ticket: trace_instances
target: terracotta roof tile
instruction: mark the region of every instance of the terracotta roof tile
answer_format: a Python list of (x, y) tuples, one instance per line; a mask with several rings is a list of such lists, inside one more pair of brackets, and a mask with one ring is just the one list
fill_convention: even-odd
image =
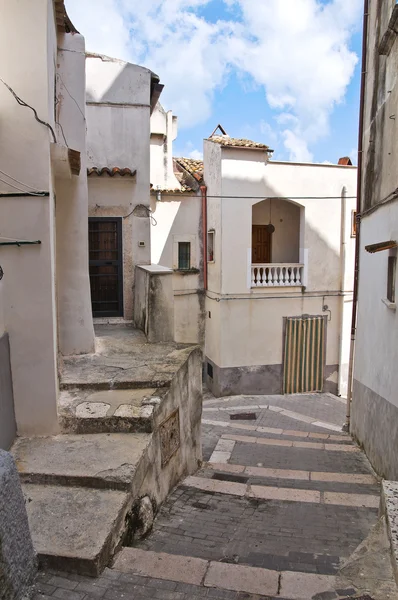
[(203, 160), (200, 160), (188, 158), (174, 158), (175, 162), (184, 169), (191, 175), (199, 182), (202, 182), (204, 174), (204, 165)]
[(125, 176), (134, 177), (136, 174), (136, 170), (132, 170), (126, 167), (125, 168), (115, 167), (111, 168), (107, 167), (97, 168), (99, 167), (92, 167), (87, 169), (88, 176), (96, 175), (101, 176), (105, 174), (111, 177), (118, 175), (123, 177)]
[(267, 150), (272, 152), (267, 145), (249, 140), (243, 139), (232, 138), (226, 135), (224, 136), (212, 136), (206, 140), (209, 141), (220, 144), (223, 147), (233, 147), (251, 149)]
[(177, 195), (187, 193), (195, 193), (195, 190), (190, 187), (186, 185), (181, 185), (181, 188), (169, 189), (170, 188), (158, 189), (152, 188), (151, 191), (152, 194), (156, 194), (158, 192), (166, 194), (172, 194)]

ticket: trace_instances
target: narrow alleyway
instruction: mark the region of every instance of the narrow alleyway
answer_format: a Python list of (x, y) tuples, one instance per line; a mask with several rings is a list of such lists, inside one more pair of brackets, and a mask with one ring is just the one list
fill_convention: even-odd
[[(308, 600), (328, 600), (361, 596), (349, 576), (342, 576), (341, 567), (366, 538), (371, 539), (378, 518), (379, 485), (365, 456), (341, 429), (345, 412), (343, 401), (328, 394), (300, 396), (243, 396), (224, 399), (205, 398), (203, 417), (203, 444), (204, 468), (194, 476), (187, 478), (170, 496), (160, 511), (151, 534), (132, 548), (124, 548), (117, 557), (112, 569), (107, 569), (99, 579), (49, 572), (40, 573), (36, 600), (55, 598), (71, 600), (91, 600), (98, 597), (107, 600), (140, 600), (152, 598), (162, 600), (198, 600), (202, 598), (217, 600)], [(379, 535), (385, 547), (376, 549), (382, 568), (375, 574), (368, 571), (361, 578), (374, 578), (385, 600), (396, 598), (386, 541)]]

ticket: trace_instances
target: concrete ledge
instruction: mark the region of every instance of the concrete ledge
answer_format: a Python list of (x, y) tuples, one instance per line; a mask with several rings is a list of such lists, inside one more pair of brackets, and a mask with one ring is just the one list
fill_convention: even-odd
[(382, 482), (382, 488), (380, 510), (381, 514), (385, 515), (388, 535), (390, 542), (392, 563), (395, 579), (398, 585), (398, 482), (386, 480)]
[(36, 572), (36, 560), (30, 534), (23, 496), (15, 464), (10, 454), (0, 450), (0, 596), (1, 600), (19, 600), (33, 582)]

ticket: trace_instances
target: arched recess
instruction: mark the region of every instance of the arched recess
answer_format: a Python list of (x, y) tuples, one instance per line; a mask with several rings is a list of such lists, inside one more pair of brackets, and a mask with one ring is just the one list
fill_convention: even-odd
[[(291, 201), (282, 199), (265, 199), (252, 206), (252, 264), (288, 263), (293, 264), (300, 263), (301, 253), (299, 249), (303, 247), (304, 227), (304, 207)], [(271, 229), (268, 224), (274, 225)]]

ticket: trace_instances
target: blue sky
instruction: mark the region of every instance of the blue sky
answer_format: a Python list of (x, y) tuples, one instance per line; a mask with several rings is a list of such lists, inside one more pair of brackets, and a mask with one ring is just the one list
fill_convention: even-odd
[(200, 157), (202, 142), (220, 122), (231, 137), (246, 137), (269, 144), (275, 150), (274, 159), (325, 162), (335, 162), (343, 155), (355, 156), (357, 143), (362, 15), (362, 0), (248, 0), (149, 0), (141, 4), (126, 0), (66, 0), (67, 9), (73, 21), (86, 38), (87, 49), (147, 66), (156, 72), (165, 86), (161, 103), (179, 117), (179, 134), (174, 146), (174, 155)]

